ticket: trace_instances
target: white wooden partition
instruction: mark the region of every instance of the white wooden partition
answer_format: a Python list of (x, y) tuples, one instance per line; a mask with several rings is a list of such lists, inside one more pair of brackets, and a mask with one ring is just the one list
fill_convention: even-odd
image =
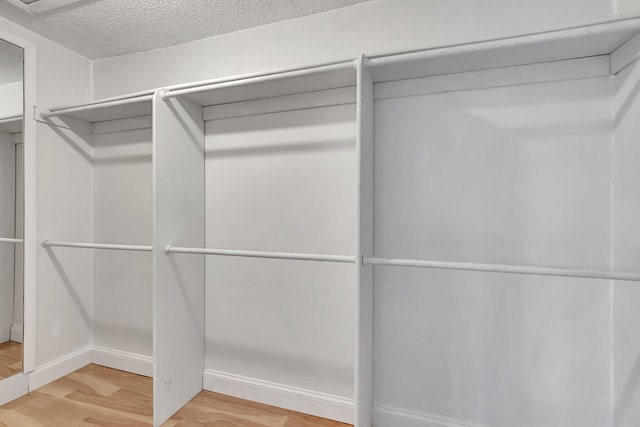
[[(357, 240), (358, 244), (357, 255), (362, 256), (368, 256), (373, 254), (373, 198), (374, 194), (373, 179), (374, 160), (373, 155), (374, 146), (373, 97), (373, 83), (365, 57), (357, 62), (357, 117), (358, 133), (357, 138), (358, 164), (356, 168), (358, 184), (358, 191), (357, 210), (359, 215)], [(356, 349), (356, 371), (355, 375), (356, 403), (355, 425), (359, 427), (372, 425), (373, 385), (373, 308), (374, 299), (373, 266), (364, 265), (359, 258), (356, 267), (356, 280), (358, 288), (356, 308), (357, 312)]]
[(169, 245), (204, 247), (204, 123), (202, 119), (202, 107), (189, 100), (180, 98), (163, 99), (159, 90), (154, 97), (154, 316), (154, 425), (159, 426), (191, 399), (202, 390), (202, 376), (204, 368), (204, 256), (172, 254), (165, 252)]

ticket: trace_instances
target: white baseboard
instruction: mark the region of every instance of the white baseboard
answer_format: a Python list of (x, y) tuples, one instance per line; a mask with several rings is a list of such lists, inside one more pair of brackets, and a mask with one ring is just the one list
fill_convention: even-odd
[(88, 346), (64, 357), (44, 365), (36, 369), (29, 373), (29, 390), (32, 391), (75, 371), (91, 363), (91, 346)]
[(73, 372), (91, 363), (145, 376), (152, 376), (153, 370), (153, 359), (149, 357), (96, 346), (88, 346), (84, 348), (57, 360), (42, 366), (29, 373), (29, 390), (34, 390)]
[(22, 343), (23, 343), (23, 325), (13, 324), (11, 328), (10, 335), (10, 340), (15, 342)]
[(373, 411), (373, 425), (376, 427), (489, 427), (480, 424), (465, 422), (432, 414), (420, 413), (397, 408), (378, 406), (374, 406)]
[(28, 375), (24, 374), (18, 374), (0, 381), (0, 405), (3, 405), (27, 394), (29, 390), (29, 382)]
[(149, 377), (153, 376), (153, 359), (152, 357), (96, 346), (91, 347), (91, 363), (136, 374)]
[[(206, 369), (203, 374), (203, 388), (206, 390), (236, 397), (325, 418), (352, 424), (354, 423), (355, 407), (354, 400), (338, 396), (298, 388), (271, 382)], [(69, 355), (38, 368), (29, 374), (29, 390), (34, 390), (73, 372), (91, 363), (145, 376), (153, 376), (153, 361), (152, 357), (96, 346), (88, 346)], [(467, 427), (470, 425), (458, 424), (399, 424), (386, 422), (379, 426), (408, 427)]]
[(312, 391), (255, 379), (212, 370), (205, 370), (203, 377), (203, 389), (210, 391), (249, 400), (337, 421), (353, 424), (354, 420), (355, 407), (354, 400), (346, 398)]

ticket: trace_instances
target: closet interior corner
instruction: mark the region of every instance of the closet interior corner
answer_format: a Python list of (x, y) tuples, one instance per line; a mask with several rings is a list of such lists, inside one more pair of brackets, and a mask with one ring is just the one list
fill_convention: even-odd
[[(156, 375), (155, 392), (156, 424), (160, 424), (203, 388), (336, 420), (354, 422), (354, 325), (356, 245), (356, 71), (354, 61), (326, 66), (186, 85), (157, 92), (155, 101), (156, 269)], [(264, 387), (281, 389), (279, 393), (264, 393)]]
[[(147, 93), (42, 111), (36, 118), (40, 122), (38, 138), (38, 206), (39, 218), (37, 235), (39, 246), (38, 261), (38, 364), (42, 365), (68, 358), (65, 368), (70, 372), (88, 363), (94, 363), (146, 376), (151, 376), (153, 367), (152, 290), (153, 273), (151, 252), (153, 240), (152, 223), (153, 217), (152, 144), (152, 94)], [(51, 379), (36, 375), (31, 388), (37, 388)]]
[(623, 339), (637, 332), (638, 316), (625, 301), (639, 301), (640, 262), (631, 256), (638, 251), (637, 201), (638, 173), (637, 121), (632, 118), (640, 107), (638, 95), (640, 19), (631, 20), (368, 59), (375, 86), (374, 256), (363, 260), (374, 267), (373, 426), (421, 425), (609, 425), (614, 418), (621, 422), (630, 383), (630, 356), (637, 353), (640, 341)]

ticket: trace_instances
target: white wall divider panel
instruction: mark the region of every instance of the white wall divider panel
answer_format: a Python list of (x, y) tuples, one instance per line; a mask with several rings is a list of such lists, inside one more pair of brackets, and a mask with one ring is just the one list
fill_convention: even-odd
[(155, 231), (154, 258), (154, 425), (159, 426), (202, 390), (203, 382), (205, 336), (204, 332), (205, 262), (203, 256), (166, 253), (168, 245), (183, 245), (193, 247), (204, 247), (205, 240), (204, 194), (204, 125), (201, 106), (181, 97), (166, 99), (162, 97), (163, 91), (157, 91), (154, 97), (154, 227)]
[[(374, 266), (374, 425), (378, 427), (483, 425), (488, 427), (557, 425), (604, 426), (631, 426), (638, 419), (637, 360), (640, 341), (636, 335), (639, 268), (637, 261), (637, 178), (634, 118), (638, 81), (634, 59), (640, 20), (631, 18), (614, 23), (369, 59), (375, 86), (375, 157), (374, 238), (375, 254), (362, 260)], [(625, 66), (614, 81), (610, 74)]]
[(356, 267), (356, 283), (358, 287), (357, 299), (356, 364), (356, 402), (355, 427), (372, 427), (373, 391), (373, 300), (374, 296), (373, 279), (373, 267), (364, 265), (361, 258), (373, 253), (373, 173), (374, 131), (373, 114), (374, 110), (373, 85), (366, 58), (361, 58), (357, 63), (357, 139), (358, 165), (356, 169), (358, 185), (357, 204), (358, 219), (357, 230), (357, 253), (359, 258)]

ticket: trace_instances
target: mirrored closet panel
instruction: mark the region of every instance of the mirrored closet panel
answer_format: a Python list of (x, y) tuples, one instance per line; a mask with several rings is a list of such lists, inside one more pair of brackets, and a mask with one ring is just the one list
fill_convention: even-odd
[(23, 171), (22, 148), (23, 120), (23, 49), (0, 39), (0, 381), (22, 372), (23, 348), (23, 247), (22, 243), (23, 231)]

